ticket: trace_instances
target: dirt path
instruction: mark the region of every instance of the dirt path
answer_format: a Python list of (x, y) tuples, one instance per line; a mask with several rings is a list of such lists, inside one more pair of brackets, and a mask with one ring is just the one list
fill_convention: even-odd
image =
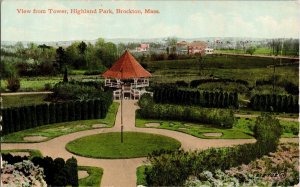
[(5, 93), (1, 93), (1, 96), (8, 96), (23, 95), (29, 95), (44, 94), (51, 94), (54, 92), (48, 91), (45, 91), (41, 92), (15, 92)]
[[(6, 150), (9, 149), (37, 149), (41, 151), (44, 156), (61, 157), (67, 159), (73, 156), (77, 159), (79, 165), (88, 166), (96, 166), (104, 169), (104, 173), (102, 179), (101, 186), (128, 187), (132, 187), (136, 186), (136, 168), (146, 162), (146, 158), (124, 159), (96, 159), (83, 157), (74, 155), (65, 150), (65, 146), (68, 142), (78, 138), (94, 134), (110, 132), (119, 132), (121, 127), (120, 116), (120, 107), (117, 114), (115, 126), (112, 128), (107, 128), (90, 130), (73, 133), (55, 138), (46, 142), (36, 143), (5, 144), (2, 144), (2, 149)], [(159, 134), (175, 138), (181, 142), (182, 148), (186, 150), (205, 149), (209, 147), (220, 147), (253, 142), (256, 140), (250, 139), (233, 140), (211, 139), (200, 139), (190, 135), (174, 131), (161, 129), (143, 128), (135, 128), (135, 111), (137, 108), (134, 101), (129, 101), (124, 101), (123, 109), (124, 131), (131, 131), (151, 133)], [(293, 139), (294, 142), (298, 142), (298, 139)], [(289, 138), (284, 141), (291, 141)]]
[[(251, 118), (255, 118), (259, 116), (260, 115), (252, 114), (235, 114), (235, 117)], [(286, 121), (294, 122), (298, 122), (299, 119), (297, 118), (289, 118), (281, 117), (277, 117), (278, 119)]]

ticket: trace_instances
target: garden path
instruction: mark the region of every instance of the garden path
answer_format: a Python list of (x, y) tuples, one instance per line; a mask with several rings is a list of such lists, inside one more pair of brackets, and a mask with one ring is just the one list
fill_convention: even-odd
[[(16, 149), (39, 149), (44, 156), (61, 157), (67, 159), (73, 156), (78, 160), (78, 164), (84, 166), (94, 166), (103, 168), (104, 172), (101, 183), (101, 186), (122, 187), (131, 187), (136, 186), (136, 168), (146, 162), (146, 158), (122, 159), (100, 159), (88, 158), (72, 154), (65, 149), (65, 145), (69, 142), (75, 139), (86, 136), (100, 133), (113, 132), (119, 132), (121, 128), (121, 120), (120, 122), (121, 113), (120, 106), (116, 118), (115, 126), (112, 128), (102, 128), (78, 132), (58, 137), (45, 142), (37, 143), (7, 143), (1, 145), (3, 150)], [(135, 101), (129, 100), (125, 100), (123, 106), (123, 111), (124, 131), (130, 131), (150, 133), (158, 134), (172, 137), (181, 142), (183, 149), (188, 150), (205, 149), (211, 147), (217, 147), (230, 146), (238, 144), (250, 143), (256, 141), (253, 139), (237, 139), (233, 140), (215, 139), (202, 139), (186, 134), (179, 132), (169, 130), (149, 128), (139, 128), (135, 127), (135, 111), (138, 107)], [(298, 139), (286, 139), (283, 141), (289, 141), (298, 142)]]

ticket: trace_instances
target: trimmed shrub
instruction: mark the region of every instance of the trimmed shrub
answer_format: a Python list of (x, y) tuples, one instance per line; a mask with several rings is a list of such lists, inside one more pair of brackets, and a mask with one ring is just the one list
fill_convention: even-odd
[[(279, 112), (287, 112), (298, 113), (299, 109), (298, 101), (298, 96), (288, 95), (273, 95), (268, 94), (260, 95), (257, 94), (251, 97), (249, 107), (250, 107), (254, 110), (266, 111)], [(297, 101), (297, 103), (294, 102)]]
[(94, 117), (97, 119), (101, 118), (101, 101), (98, 99), (96, 99), (94, 103)]
[(87, 101), (88, 107), (88, 119), (94, 119), (94, 100), (89, 100)]
[(193, 105), (205, 107), (212, 107), (225, 108), (232, 107), (237, 108), (239, 107), (238, 100), (238, 94), (235, 92), (211, 92), (201, 91), (201, 92), (197, 90), (193, 91), (185, 90), (180, 90), (173, 86), (161, 86), (157, 87), (154, 87), (154, 93), (153, 98), (156, 103), (165, 103), (174, 104), (189, 105)]
[(207, 124), (211, 124), (221, 128), (232, 128), (235, 120), (234, 116), (233, 111), (218, 109), (199, 108), (195, 107), (183, 106), (178, 105), (160, 104), (155, 104), (151, 105), (148, 105), (142, 109), (138, 110), (138, 114), (142, 117), (146, 119), (159, 119), (178, 120), (192, 122), (199, 122)]
[(88, 119), (88, 105), (86, 101), (81, 101), (81, 119), (84, 120)]
[(42, 107), (43, 112), (43, 116), (44, 122), (43, 120), (43, 125), (45, 125), (49, 124), (50, 118), (49, 109), (49, 105), (47, 104), (43, 104), (41, 105)]
[(3, 134), (5, 135), (9, 133), (9, 127), (10, 123), (9, 121), (8, 110), (10, 109), (2, 109), (2, 114), (1, 114), (3, 119), (2, 126)]
[(68, 103), (67, 104), (66, 102), (61, 104), (62, 106), (62, 122), (64, 122), (68, 121), (69, 114), (68, 113)]
[(78, 181), (78, 171), (77, 160), (73, 157), (69, 159), (66, 162), (66, 163), (65, 167), (67, 172), (66, 171), (67, 175), (67, 184), (73, 186), (73, 187), (78, 186), (79, 186)]
[(12, 108), (12, 115), (13, 119), (12, 117), (13, 121), (12, 119), (13, 122), (14, 132), (20, 131), (21, 130), (20, 125), (20, 116), (19, 109), (17, 108)]
[(49, 106), (49, 112), (50, 116), (49, 123), (51, 124), (56, 123), (56, 104), (52, 103), (50, 103)]
[(80, 101), (76, 101), (75, 104), (75, 120), (81, 120), (81, 102)]
[(26, 125), (27, 127), (26, 122), (25, 109), (26, 108), (22, 107), (20, 109), (19, 107), (20, 122), (20, 130), (22, 130), (26, 129)]
[(74, 102), (69, 102), (68, 105), (68, 121), (74, 121), (75, 119), (75, 106)]
[(63, 115), (62, 110), (62, 104), (61, 103), (57, 103), (55, 106), (56, 110), (55, 108), (56, 112), (56, 123), (61, 123), (62, 121), (62, 113)]
[(43, 117), (44, 113), (43, 115), (43, 110), (42, 105), (37, 105), (36, 108), (36, 112), (37, 122), (37, 126), (39, 126), (43, 125), (44, 121)]

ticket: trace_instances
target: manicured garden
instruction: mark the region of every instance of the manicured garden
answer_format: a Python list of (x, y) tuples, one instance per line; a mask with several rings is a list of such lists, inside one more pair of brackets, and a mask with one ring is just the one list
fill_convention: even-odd
[(66, 122), (47, 125), (42, 126), (17, 132), (13, 133), (3, 136), (3, 141), (1, 142), (7, 142), (5, 143), (12, 142), (10, 143), (25, 142), (36, 142), (34, 141), (28, 141), (24, 140), (24, 137), (33, 136), (42, 136), (47, 138), (42, 141), (46, 141), (53, 138), (63, 135), (79, 131), (88, 130), (93, 129), (93, 125), (98, 124), (104, 124), (103, 128), (104, 127), (111, 127), (113, 126), (115, 122), (116, 114), (118, 110), (119, 103), (113, 103), (109, 108), (106, 117), (103, 119), (82, 120), (78, 121)]
[(181, 144), (175, 139), (159, 135), (145, 133), (131, 132), (123, 132), (123, 143), (121, 143), (121, 135), (118, 131), (118, 133), (110, 132), (112, 133), (108, 133), (93, 135), (77, 139), (70, 142), (66, 145), (66, 149), (71, 152), (75, 154), (88, 157), (99, 158), (109, 158), (113, 159), (122, 158), (129, 158), (144, 157), (153, 152), (154, 151), (158, 151), (162, 149), (171, 151), (172, 150), (177, 150)]
[(142, 184), (148, 186), (198, 186), (205, 185), (212, 186), (219, 184), (222, 186), (232, 185), (269, 186), (275, 185), (276, 186), (292, 186), (299, 183), (298, 159), (299, 155), (298, 145), (294, 144), (282, 144), (278, 146), (280, 136), (282, 132), (282, 128), (278, 120), (267, 113), (257, 118), (253, 131), (256, 139), (256, 143), (250, 144), (245, 144), (231, 147), (217, 148), (213, 148), (201, 151), (187, 152), (181, 150), (173, 152), (161, 152), (160, 154), (154, 153), (148, 156), (148, 160), (150, 161), (150, 165), (137, 168), (137, 184)]
[(78, 166), (78, 170), (81, 171), (87, 171), (88, 175), (87, 177), (80, 179), (79, 178), (78, 184), (79, 182), (79, 187), (87, 187), (85, 186), (94, 187), (99, 187), (101, 183), (101, 179), (103, 174), (103, 169), (98, 167), (82, 166)]

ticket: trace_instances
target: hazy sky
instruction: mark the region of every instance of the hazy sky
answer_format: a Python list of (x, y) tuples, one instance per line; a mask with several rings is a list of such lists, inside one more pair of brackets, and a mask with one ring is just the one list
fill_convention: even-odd
[[(209, 1), (202, 1), (198, 0), (188, 1), (128, 1), (70, 0), (3, 0), (1, 6), (1, 39), (7, 41), (54, 41), (77, 40), (86, 40), (95, 39), (100, 37), (107, 38), (146, 38), (165, 37), (172, 36), (189, 38), (196, 37), (255, 37), (266, 38), (281, 37), (290, 37), (299, 38), (300, 25), (299, 14), (300, 1)], [(117, 9), (137, 9), (135, 10), (154, 9), (159, 10), (160, 14), (147, 15), (149, 14), (137, 15), (120, 14), (106, 15), (101, 14), (79, 15), (70, 13), (70, 9), (110, 9), (114, 11)], [(17, 9), (61, 9), (68, 10), (69, 14), (27, 14), (22, 14), (18, 13)]]

